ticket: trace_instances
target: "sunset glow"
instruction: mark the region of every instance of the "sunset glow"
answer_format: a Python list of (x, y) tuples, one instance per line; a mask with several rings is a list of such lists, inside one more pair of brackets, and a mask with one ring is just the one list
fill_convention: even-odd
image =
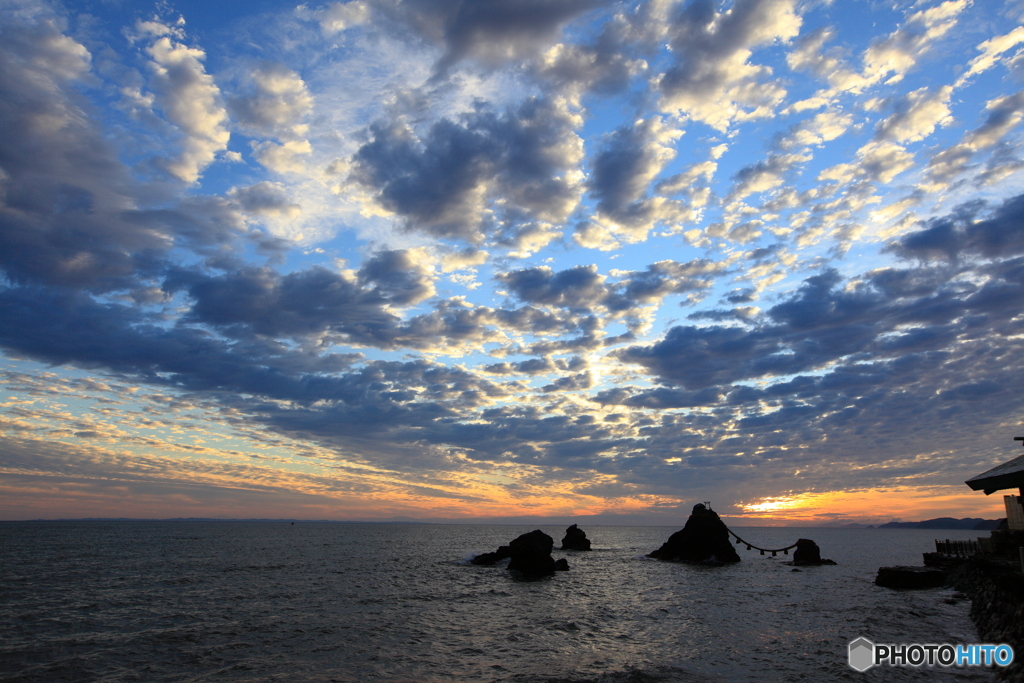
[(963, 481), (1020, 453), (1024, 365), (1024, 29), (1021, 3), (956, 0), (800, 3), (795, 0), (495, 0), (483, 3), (383, 0), (312, 3), (108, 3), (12, 0), (0, 7), (0, 498), (0, 517), (235, 517), (382, 520), (583, 519), (613, 523), (679, 524), (695, 502), (710, 500), (726, 518), (752, 524), (871, 523), (933, 517), (1002, 517), (1002, 498), (969, 491)]

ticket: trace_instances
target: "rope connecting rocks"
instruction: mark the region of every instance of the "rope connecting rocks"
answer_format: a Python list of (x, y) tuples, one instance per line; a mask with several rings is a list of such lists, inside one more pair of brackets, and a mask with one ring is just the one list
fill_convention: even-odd
[(736, 539), (736, 544), (745, 544), (747, 550), (755, 549), (760, 551), (760, 554), (763, 555), (767, 552), (771, 552), (773, 557), (777, 555), (778, 552), (782, 552), (787, 555), (789, 554), (789, 550), (798, 547), (798, 542), (784, 548), (772, 549), (761, 548), (744, 540), (731, 530), (727, 528), (728, 532)]

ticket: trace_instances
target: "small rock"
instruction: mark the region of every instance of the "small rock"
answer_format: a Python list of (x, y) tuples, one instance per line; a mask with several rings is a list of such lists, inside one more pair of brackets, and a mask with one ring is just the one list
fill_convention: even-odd
[(880, 567), (875, 581), (876, 585), (890, 588), (911, 589), (920, 589), (940, 587), (946, 584), (947, 572), (929, 567), (894, 566), (892, 567)]
[(818, 565), (835, 565), (836, 563), (829, 559), (822, 559), (820, 555), (820, 548), (812, 539), (797, 539), (796, 546), (796, 550), (794, 551), (792, 564), (801, 566)]
[(561, 546), (562, 550), (570, 550), (587, 551), (591, 550), (591, 542), (586, 536), (585, 532), (575, 524), (567, 528)]

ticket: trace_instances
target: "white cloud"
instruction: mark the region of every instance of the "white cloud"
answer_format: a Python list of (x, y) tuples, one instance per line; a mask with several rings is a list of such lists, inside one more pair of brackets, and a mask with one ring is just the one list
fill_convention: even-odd
[(876, 129), (876, 138), (892, 140), (898, 142), (909, 142), (920, 141), (932, 134), (937, 126), (946, 126), (953, 120), (948, 104), (953, 90), (952, 86), (945, 86), (932, 93), (925, 87), (905, 95), (896, 106), (896, 112), (878, 125)]
[[(181, 153), (175, 158), (166, 159), (164, 163), (170, 173), (184, 182), (193, 183), (197, 181), (202, 171), (213, 162), (217, 154), (226, 149), (230, 136), (227, 126), (228, 116), (221, 102), (220, 90), (202, 64), (205, 54), (201, 49), (188, 47), (165, 36), (158, 38), (144, 50), (153, 59), (149, 64), (152, 75), (150, 85), (156, 96), (156, 102), (170, 123), (176, 126), (184, 136)], [(150, 32), (167, 28), (140, 25), (140, 29)]]
[(719, 14), (708, 13), (709, 5), (696, 2), (680, 13), (670, 28), (670, 43), (677, 60), (659, 79), (658, 84), (662, 94), (660, 105), (665, 111), (678, 111), (720, 130), (726, 130), (733, 122), (769, 116), (786, 95), (785, 89), (771, 78), (773, 72), (769, 67), (750, 63), (754, 48), (791, 39), (798, 35), (802, 21), (792, 0), (749, 0), (737, 3), (729, 10)]
[(977, 46), (982, 53), (969, 62), (967, 70), (958, 80), (955, 86), (959, 87), (971, 77), (992, 68), (998, 62), (998, 58), (1004, 53), (1024, 41), (1024, 26), (1019, 26), (1010, 33), (987, 40)]
[(268, 169), (280, 174), (295, 173), (303, 173), (307, 169), (305, 157), (309, 156), (313, 151), (312, 146), (308, 140), (292, 140), (279, 144), (272, 142), (252, 143), (255, 158)]
[(940, 191), (958, 175), (968, 169), (970, 163), (977, 152), (996, 147), (1019, 124), (1024, 116), (1024, 90), (1013, 95), (996, 98), (986, 103), (986, 108), (990, 113), (982, 125), (966, 134), (960, 142), (933, 155), (926, 166), (926, 180), (921, 186), (922, 190), (932, 192)]
[(956, 25), (959, 16), (970, 4), (970, 0), (949, 0), (940, 5), (911, 14), (903, 25), (887, 37), (871, 45), (864, 54), (864, 66), (863, 75), (868, 83), (876, 83), (888, 77), (888, 82), (894, 82), (902, 78), (916, 63), (919, 58), (932, 47), (935, 41), (948, 33)]
[(317, 21), (324, 36), (330, 37), (351, 27), (366, 23), (370, 18), (370, 6), (362, 0), (353, 0), (349, 2), (335, 2), (322, 9), (310, 10), (305, 4), (297, 6), (295, 13), (300, 19)]
[(290, 137), (300, 137), (306, 133), (306, 127), (300, 122), (313, 110), (314, 100), (300, 75), (280, 64), (266, 62), (245, 73), (241, 80), (241, 90), (227, 99), (230, 110), (236, 121), (251, 132), (279, 138)]
[(830, 109), (805, 120), (793, 127), (787, 135), (779, 142), (779, 147), (784, 150), (796, 147), (816, 146), (835, 139), (845, 133), (853, 123), (853, 116), (835, 109)]

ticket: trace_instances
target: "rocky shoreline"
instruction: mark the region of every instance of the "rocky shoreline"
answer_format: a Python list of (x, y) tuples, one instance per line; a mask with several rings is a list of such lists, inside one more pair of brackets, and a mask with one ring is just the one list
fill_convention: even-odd
[(949, 567), (948, 584), (968, 595), (972, 602), (970, 616), (975, 624), (982, 642), (996, 644), (1007, 643), (1014, 649), (1015, 657), (1013, 664), (1003, 669), (996, 667), (996, 679), (1010, 683), (1024, 683), (1024, 576), (1021, 572), (1019, 562), (997, 557), (974, 556)]

